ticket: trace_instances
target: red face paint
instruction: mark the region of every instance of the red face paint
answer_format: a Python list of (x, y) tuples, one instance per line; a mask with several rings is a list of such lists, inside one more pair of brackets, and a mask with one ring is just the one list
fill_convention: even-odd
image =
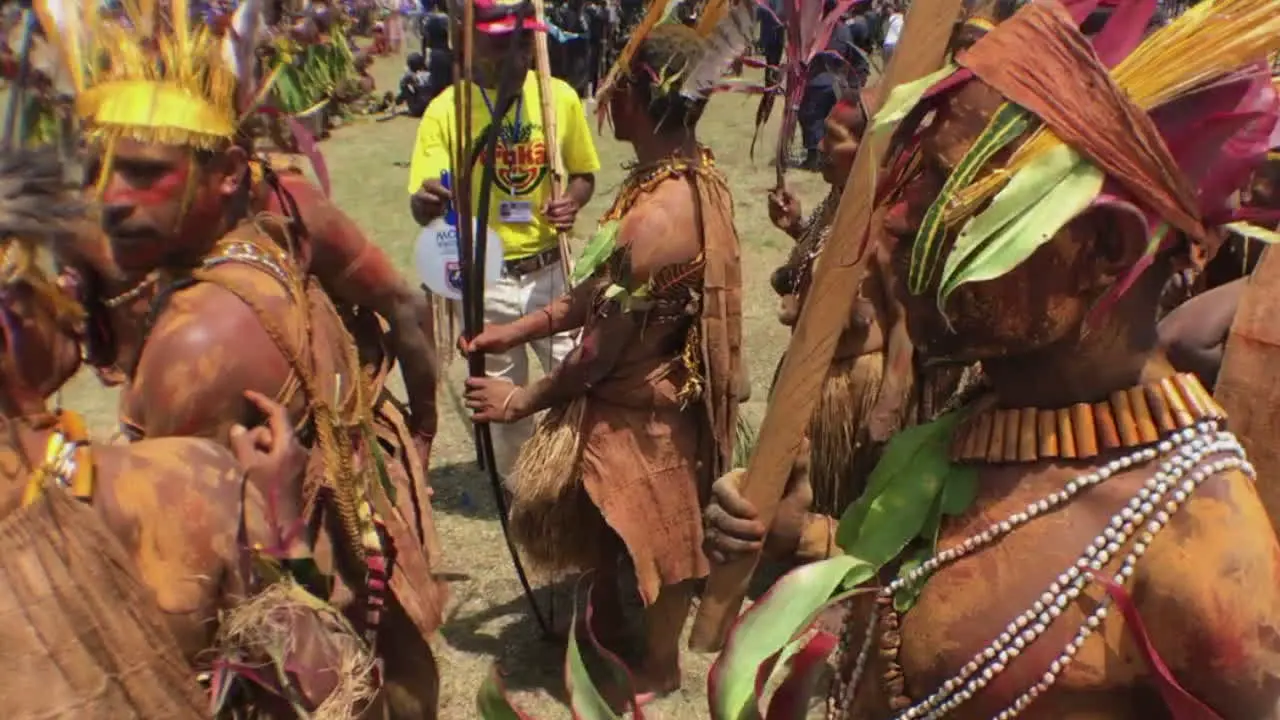
[(109, 205), (122, 205), (148, 207), (181, 200), (186, 191), (192, 162), (188, 159), (159, 174), (153, 182), (141, 183), (141, 187), (128, 177), (132, 175), (141, 175), (144, 180), (148, 175), (144, 173), (130, 173), (127, 167), (117, 168), (115, 172), (121, 179), (112, 178), (103, 195), (103, 202)]

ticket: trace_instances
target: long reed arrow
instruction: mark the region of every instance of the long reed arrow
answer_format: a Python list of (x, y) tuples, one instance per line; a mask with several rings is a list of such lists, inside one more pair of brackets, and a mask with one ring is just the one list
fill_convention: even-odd
[[(455, 99), (455, 120), (459, 131), (455, 146), (453, 196), (458, 219), (459, 257), (462, 284), (463, 334), (469, 341), (483, 330), (485, 278), (488, 224), (492, 190), (496, 172), (496, 153), (502, 121), (522, 92), (524, 77), (511, 79), (522, 44), (514, 42), (499, 75), (498, 97), (491, 112), (491, 121), (483, 135), (473, 141), (472, 128), (473, 41), (475, 29), (474, 0), (463, 0), (462, 72), (455, 76), (459, 92)], [(531, 611), (545, 638), (553, 636), (552, 628), (537, 602), (533, 589), (511, 536), (506, 492), (496, 466), (491, 428), (488, 423), (479, 423), (475, 425), (478, 462), (489, 477), (505, 542)], [(468, 375), (476, 378), (485, 377), (484, 354), (473, 353), (468, 356)], [(483, 163), (479, 192), (475, 206), (471, 204), (472, 179), (477, 160)], [(517, 12), (515, 33), (523, 33), (528, 10), (526, 5), (521, 5)]]

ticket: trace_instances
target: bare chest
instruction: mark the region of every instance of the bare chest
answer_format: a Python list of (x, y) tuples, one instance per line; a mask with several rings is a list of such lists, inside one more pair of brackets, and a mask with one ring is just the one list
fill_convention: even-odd
[[(1147, 668), (1118, 612), (1098, 615), (1105, 593), (1099, 584), (1080, 578), (1089, 572), (1081, 560), (1100, 538), (1107, 539), (1111, 521), (1138, 495), (1154, 469), (1125, 472), (1021, 523), (1018, 516), (1066, 487), (1086, 469), (1078, 467), (1018, 465), (983, 469), (979, 479), (979, 496), (967, 514), (943, 525), (938, 551), (956, 550), (959, 556), (933, 573), (908, 613), (887, 620), (888, 610), (881, 610), (881, 628), (873, 642), (879, 654), (875, 678), (886, 701), (901, 687), (898, 704), (944, 703), (947, 698), (962, 698), (946, 716), (957, 718), (994, 718), (1006, 710), (1021, 709), (1021, 717), (1086, 718), (1163, 718), (1164, 708), (1143, 681)], [(1101, 560), (1110, 576), (1120, 568), (1122, 551), (1113, 551)], [(884, 681), (900, 671), (902, 681), (896, 686)], [(959, 552), (972, 538), (978, 539), (971, 551)], [(885, 630), (897, 622), (897, 633)]]

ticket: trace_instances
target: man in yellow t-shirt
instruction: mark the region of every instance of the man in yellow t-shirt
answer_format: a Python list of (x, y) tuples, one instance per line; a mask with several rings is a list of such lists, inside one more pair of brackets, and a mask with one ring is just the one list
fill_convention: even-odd
[[(568, 178), (563, 196), (553, 201), (550, 196), (550, 167), (541, 120), (541, 98), (536, 74), (531, 71), (532, 33), (546, 30), (525, 11), (523, 26), (516, 28), (519, 5), (477, 3), (472, 95), (472, 132), (477, 140), (492, 122), (501, 72), (516, 72), (510, 78), (524, 78), (520, 96), (502, 120), (496, 155), (496, 171), (490, 199), (489, 224), (503, 240), (504, 268), (500, 280), (485, 288), (485, 323), (507, 323), (544, 306), (566, 290), (556, 233), (572, 229), (579, 209), (591, 199), (599, 161), (583, 106), (576, 92), (559, 78), (551, 81), (558, 146)], [(452, 165), (450, 148), (456, 147), (455, 103), (458, 96), (456, 84), (435, 97), (422, 116), (411, 161), (408, 189), (413, 217), (422, 226), (444, 215), (450, 197), (440, 178)], [(506, 477), (520, 446), (533, 427), (527, 422), (493, 427), (497, 469)], [(486, 356), (488, 375), (504, 377), (521, 386), (528, 381), (529, 361), (524, 346)], [(573, 335), (565, 333), (531, 345), (545, 372), (549, 372), (573, 349)], [(517, 68), (503, 68), (514, 47), (521, 61)], [(482, 178), (474, 172), (472, 201), (477, 201)]]

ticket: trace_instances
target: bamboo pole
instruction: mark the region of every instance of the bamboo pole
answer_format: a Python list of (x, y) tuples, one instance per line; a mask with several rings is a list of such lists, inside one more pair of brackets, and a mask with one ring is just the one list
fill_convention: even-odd
[[(867, 239), (873, 210), (875, 168), (881, 164), (887, 148), (885, 140), (863, 143), (856, 156), (853, 171), (838, 208), (829, 242), (816, 265), (809, 299), (803, 306), (786, 355), (741, 490), (744, 497), (759, 510), (758, 518), (767, 527), (771, 525), (842, 330), (874, 250)], [(884, 84), (886, 88), (913, 81), (939, 69), (944, 60), (954, 24), (961, 16), (963, 0), (917, 0), (911, 6), (899, 50), (893, 54)], [(691, 650), (716, 653), (722, 646), (739, 610), (759, 556), (749, 555), (712, 569), (690, 639)]]
[[(534, 32), (535, 64), (538, 84), (545, 150), (550, 168), (550, 194), (553, 201), (561, 197), (566, 176), (563, 160), (559, 152), (557, 127), (553, 93), (547, 32)], [(562, 259), (561, 266), (567, 290), (571, 271), (572, 256), (567, 232), (557, 232), (557, 239)], [(536, 20), (541, 24), (546, 24), (545, 0), (532, 0)]]

